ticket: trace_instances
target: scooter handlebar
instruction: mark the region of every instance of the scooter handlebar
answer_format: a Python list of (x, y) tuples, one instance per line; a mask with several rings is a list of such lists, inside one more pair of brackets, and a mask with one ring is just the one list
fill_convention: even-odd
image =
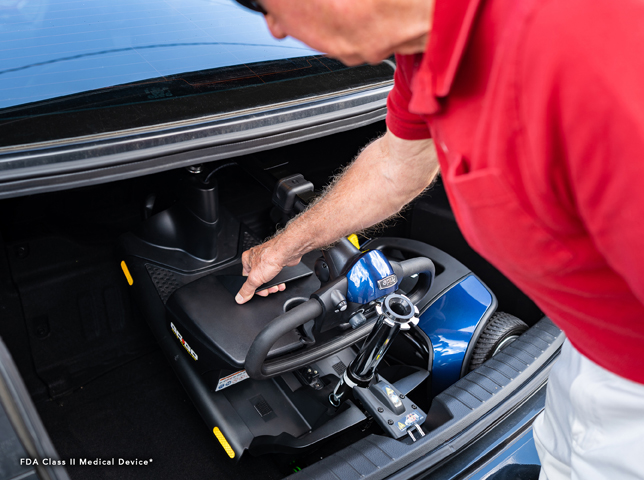
[(433, 282), (435, 275), (435, 267), (433, 262), (429, 258), (423, 257), (417, 257), (398, 262), (390, 261), (396, 275), (400, 278), (403, 278), (418, 274), (418, 280), (414, 288), (406, 296), (415, 304), (421, 301), (423, 297), (427, 294)]
[(267, 378), (262, 367), (271, 348), (283, 335), (303, 324), (320, 316), (323, 312), (323, 308), (317, 299), (311, 299), (286, 312), (273, 320), (268, 324), (264, 328), (256, 337), (251, 346), (246, 357), (245, 366), (247, 374), (252, 378), (259, 379)]
[[(252, 378), (258, 380), (266, 379), (291, 370), (293, 366), (305, 361), (313, 361), (338, 351), (366, 336), (370, 327), (365, 326), (342, 336), (326, 345), (321, 345), (291, 361), (287, 359), (277, 359), (267, 363), (266, 359), (273, 345), (284, 335), (309, 321), (317, 318), (323, 314), (325, 310), (321, 298), (325, 296), (320, 294), (284, 313), (267, 324), (254, 340), (246, 356), (245, 367), (247, 374)], [(418, 282), (406, 296), (415, 304), (422, 300), (429, 290), (434, 279), (435, 269), (433, 262), (429, 259), (424, 257), (418, 257), (398, 262), (390, 261), (395, 274), (400, 278), (418, 274)], [(329, 285), (330, 290), (337, 289), (339, 285)]]

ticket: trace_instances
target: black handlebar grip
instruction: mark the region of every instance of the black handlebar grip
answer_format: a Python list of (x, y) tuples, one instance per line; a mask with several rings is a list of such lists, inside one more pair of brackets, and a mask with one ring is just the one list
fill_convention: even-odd
[[(433, 261), (426, 257), (417, 257), (399, 262), (394, 266), (394, 272), (402, 278), (418, 274), (418, 280), (412, 291), (407, 294), (407, 297), (415, 304), (421, 301), (428, 292), (431, 287), (435, 276), (435, 267)], [(391, 262), (393, 267), (395, 262)]]
[(250, 378), (261, 380), (269, 378), (263, 371), (264, 362), (271, 348), (277, 340), (290, 331), (303, 324), (320, 316), (323, 312), (322, 305), (315, 299), (311, 299), (297, 306), (268, 323), (257, 336), (251, 345), (246, 357), (245, 366), (246, 371)]

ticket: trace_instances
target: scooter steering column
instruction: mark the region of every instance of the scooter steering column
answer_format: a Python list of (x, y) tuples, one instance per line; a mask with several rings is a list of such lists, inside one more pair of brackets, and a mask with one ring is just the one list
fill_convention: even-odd
[(348, 391), (355, 387), (366, 388), (372, 380), (380, 362), (385, 355), (396, 336), (400, 330), (409, 330), (411, 326), (418, 324), (418, 309), (406, 296), (393, 293), (382, 298), (376, 305), (376, 310), (379, 315), (375, 325), (363, 345), (359, 354), (349, 365), (340, 379), (333, 392), (329, 396), (329, 401), (334, 407), (338, 407), (346, 398)]

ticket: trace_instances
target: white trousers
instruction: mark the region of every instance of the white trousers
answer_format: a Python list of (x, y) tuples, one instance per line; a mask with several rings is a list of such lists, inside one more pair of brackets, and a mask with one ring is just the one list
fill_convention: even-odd
[(548, 381), (545, 411), (534, 421), (534, 440), (542, 466), (539, 480), (625, 480), (644, 479), (644, 385), (627, 380), (604, 369), (582, 355), (566, 340), (562, 348), (562, 353), (553, 368)]

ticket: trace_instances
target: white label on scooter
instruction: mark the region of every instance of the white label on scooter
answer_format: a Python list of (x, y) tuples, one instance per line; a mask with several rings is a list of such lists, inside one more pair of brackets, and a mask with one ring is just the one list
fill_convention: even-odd
[(222, 378), (218, 382), (218, 384), (215, 391), (219, 391), (242, 381), (249, 378), (249, 377), (245, 370), (242, 370)]

